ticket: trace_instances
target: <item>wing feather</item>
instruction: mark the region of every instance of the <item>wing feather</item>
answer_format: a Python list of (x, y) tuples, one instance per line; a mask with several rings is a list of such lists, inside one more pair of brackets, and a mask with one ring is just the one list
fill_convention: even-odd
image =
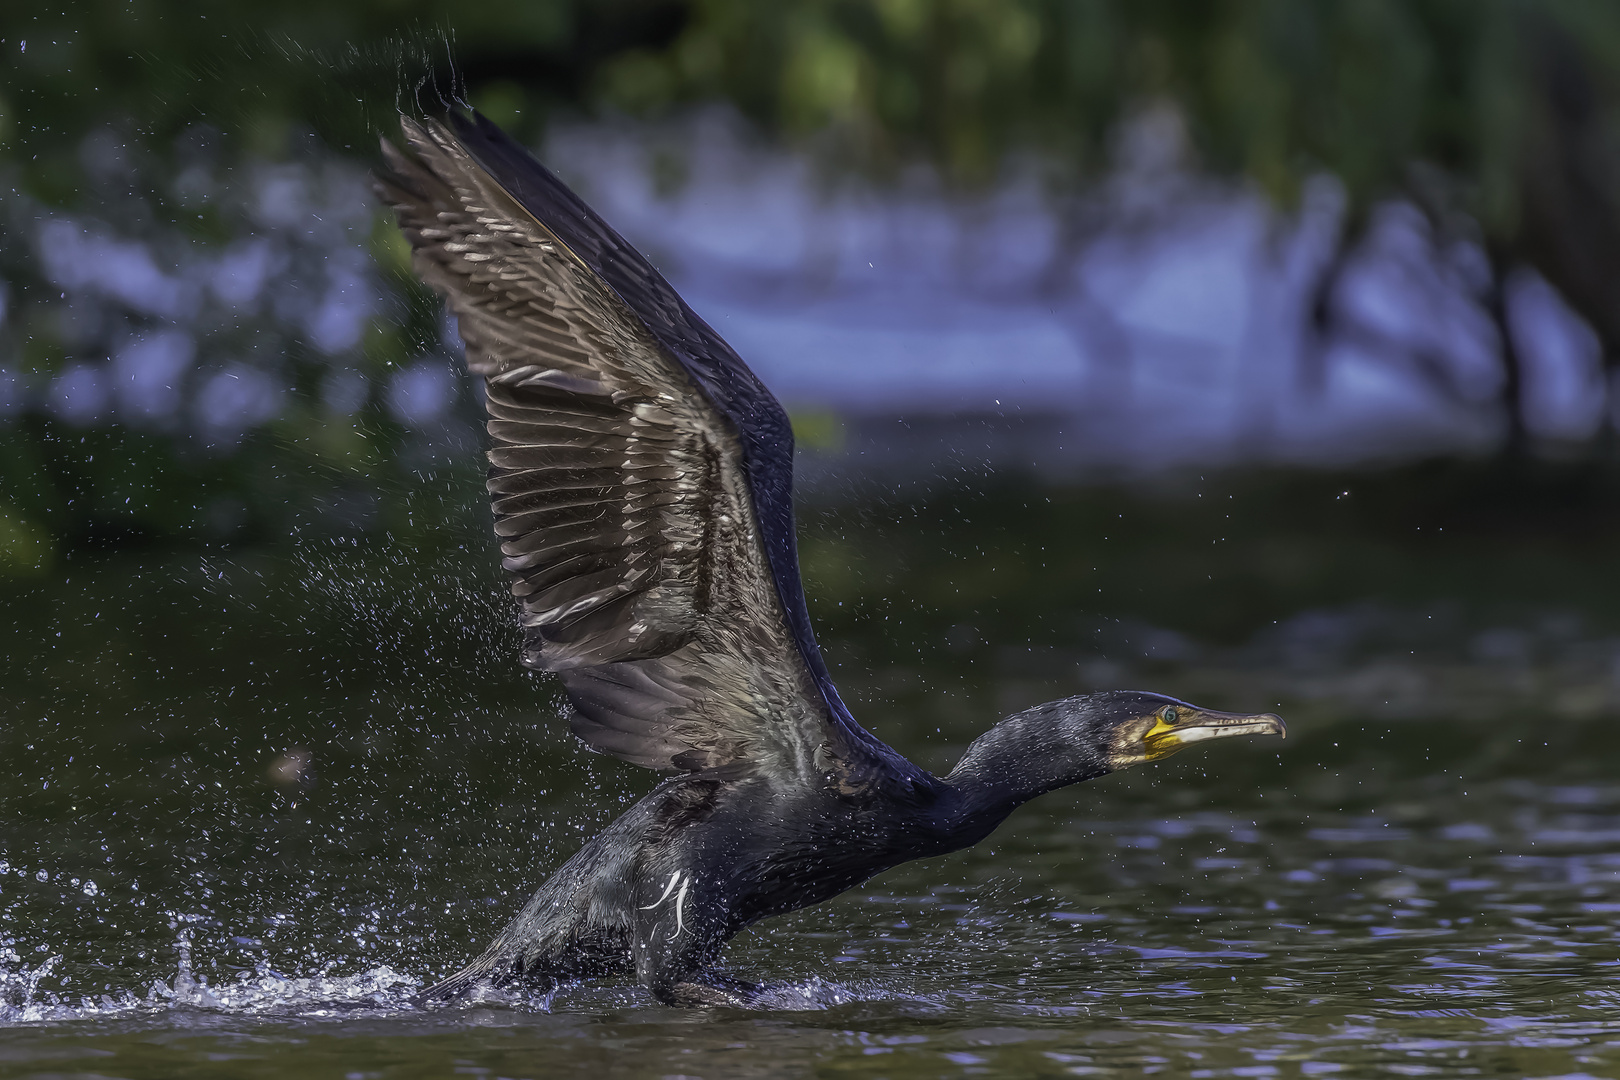
[[(495, 529), (525, 632), (524, 663), (559, 673), (573, 705), (572, 730), (594, 748), (649, 767), (693, 770), (766, 765), (801, 776), (834, 773), (843, 785), (878, 776), (926, 777), (854, 723), (833, 690), (808, 628), (782, 486), (791, 469), (791, 445), (780, 408), (728, 348), (691, 314), (651, 267), (547, 172), (485, 121), (456, 121), (457, 130), (404, 118), (405, 151), (386, 143), (378, 190), (395, 208), (421, 278), (446, 297), (465, 345), (469, 369), (485, 379)], [(694, 325), (713, 338), (702, 365), (689, 356)], [(763, 528), (757, 505), (762, 491), (772, 506)]]

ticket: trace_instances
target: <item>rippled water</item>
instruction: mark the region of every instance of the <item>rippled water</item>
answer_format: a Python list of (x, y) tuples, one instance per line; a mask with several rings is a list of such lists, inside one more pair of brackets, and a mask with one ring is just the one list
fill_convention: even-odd
[[(761, 925), (734, 940), (725, 959), (738, 975), (785, 983), (778, 1011), (669, 1010), (633, 986), (603, 982), (456, 1008), (414, 1009), (410, 994), (472, 953), (582, 838), (650, 786), (647, 773), (579, 751), (559, 729), (552, 686), (516, 670), (504, 604), (482, 558), (453, 549), (410, 565), (333, 545), (283, 556), (129, 556), (70, 564), (53, 579), (6, 592), (0, 788), (0, 1076), (874, 1075), (1609, 1076), (1620, 1074), (1620, 737), (1611, 707), (1553, 708), (1561, 666), (1517, 668), (1522, 696), (1500, 692), (1488, 719), (1464, 707), (1387, 720), (1354, 696), (1278, 697), (1278, 664), (1221, 659), (1110, 669), (1129, 681), (1174, 693), (1202, 687), (1209, 706), (1284, 707), (1291, 738), (1220, 744), (1038, 800), (975, 851), (900, 867), (830, 904)], [(936, 643), (909, 666), (855, 659), (881, 652), (880, 631), (835, 623), (828, 650), (869, 725), (932, 768), (941, 766), (1013, 699), (1072, 692), (1098, 662), (1051, 649), (1013, 660), (960, 651), (959, 613), (942, 611), (905, 632)]]

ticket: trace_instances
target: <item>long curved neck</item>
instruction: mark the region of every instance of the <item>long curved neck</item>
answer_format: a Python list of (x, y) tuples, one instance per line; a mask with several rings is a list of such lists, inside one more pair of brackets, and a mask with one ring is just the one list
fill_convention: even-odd
[(961, 846), (967, 846), (986, 836), (1018, 806), (1048, 791), (1101, 776), (1110, 771), (1102, 754), (1087, 741), (1075, 739), (1072, 727), (1053, 723), (1051, 715), (1038, 708), (1003, 720), (975, 741), (943, 782), (954, 794), (953, 833), (960, 833)]

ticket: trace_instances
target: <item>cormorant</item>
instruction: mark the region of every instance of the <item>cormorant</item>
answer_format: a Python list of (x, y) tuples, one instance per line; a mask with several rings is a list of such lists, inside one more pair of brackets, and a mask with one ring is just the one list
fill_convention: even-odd
[(523, 976), (540, 982), (631, 973), (664, 1003), (744, 1006), (762, 1001), (762, 989), (710, 970), (723, 944), (750, 923), (829, 899), (897, 864), (974, 845), (1031, 797), (1169, 754), (1194, 740), (1285, 731), (1276, 715), (1215, 713), (1157, 694), (1119, 691), (1073, 697), (1028, 709), (994, 725), (943, 778), (922, 770), (858, 725), (838, 695), (814, 639), (799, 574), (791, 498), (792, 437), (785, 411), (731, 348), (689, 308), (651, 264), (515, 141), (482, 116), (451, 113), (447, 125), (402, 117), (405, 151), (384, 140), (378, 191), (395, 209), (421, 278), (444, 296), (457, 320), (469, 368), (485, 380), (493, 519), (524, 626), (523, 664), (557, 674), (571, 702), (571, 730), (593, 749), (673, 774), (557, 870), (480, 957), (423, 995), (434, 1000)]

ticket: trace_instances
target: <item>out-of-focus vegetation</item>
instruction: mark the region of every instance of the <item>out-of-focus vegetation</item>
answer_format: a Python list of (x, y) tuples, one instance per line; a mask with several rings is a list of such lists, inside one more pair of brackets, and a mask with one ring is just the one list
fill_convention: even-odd
[(5, 133), (9, 159), (27, 160), (30, 185), (64, 198), (80, 183), (75, 155), (80, 137), (99, 123), (126, 121), (145, 138), (162, 139), (204, 120), (239, 135), (246, 149), (281, 157), (290, 135), (307, 129), (348, 150), (427, 75), (443, 94), (465, 88), (487, 114), (533, 138), (556, 107), (654, 112), (697, 102), (730, 101), (772, 134), (836, 139), (841, 163), (878, 170), (926, 159), (959, 183), (986, 183), (1013, 152), (1034, 152), (1079, 178), (1106, 165), (1108, 143), (1129, 111), (1166, 100), (1185, 112), (1204, 166), (1246, 174), (1286, 201), (1313, 172), (1329, 169), (1347, 185), (1359, 207), (1397, 193), (1449, 198), (1495, 240), (1521, 237), (1557, 197), (1599, 200), (1586, 208), (1614, 228), (1620, 11), (1601, 0), (1234, 0), (1230, 2), (1002, 0), (800, 0), (764, 5), (728, 0), (496, 0), (471, 7), (438, 0), (300, 2), (223, 9), (177, 0), (92, 1), (50, 11), (14, 6), (0, 20), (8, 61)]
[[(713, 95), (733, 100), (769, 129), (833, 140), (837, 157), (882, 170), (925, 159), (962, 184), (986, 183), (1013, 152), (1034, 153), (1072, 187), (1101, 172), (1123, 117), (1157, 103), (1170, 103), (1184, 116), (1203, 167), (1246, 177), (1286, 204), (1313, 174), (1330, 173), (1348, 189), (1353, 231), (1380, 200), (1407, 198), (1428, 212), (1437, 250), (1459, 241), (1477, 243), (1489, 261), (1475, 287), (1498, 324), (1506, 362), (1505, 398), (1517, 419), (1521, 372), (1501, 290), (1514, 267), (1531, 266), (1552, 283), (1599, 334), (1609, 370), (1620, 366), (1620, 7), (1598, 0), (1267, 0), (1112, 3), (889, 0), (758, 5), (700, 0), (668, 47), (636, 50), (603, 66), (598, 92), (603, 100), (642, 110)], [(1333, 331), (1332, 295), (1341, 261), (1319, 283), (1317, 315), (1324, 330)]]
[[(47, 537), (251, 535), (299, 525), (407, 529), (421, 519), (395, 497), (446, 461), (392, 402), (403, 376), (448, 351), (435, 303), (411, 282), (392, 231), (367, 201), (362, 177), (396, 109), (462, 96), (530, 141), (559, 113), (659, 113), (728, 101), (766, 133), (811, 151), (827, 168), (893, 178), (920, 161), (964, 192), (991, 187), (1011, 160), (1036, 163), (1056, 205), (1083, 232), (1079, 196), (1106, 171), (1129, 119), (1165, 108), (1185, 129), (1192, 167), (1255, 183), (1286, 209), (1312, 175), (1334, 175), (1350, 197), (1345, 253), (1379, 201), (1405, 198), (1427, 213), (1434, 252), (1476, 251), (1460, 271), (1499, 329), (1509, 415), (1518, 416), (1519, 367), (1503, 289), (1517, 268), (1531, 267), (1554, 285), (1600, 337), (1608, 370), (1620, 365), (1620, 8), (1603, 0), (1076, 0), (602, 0), (337, 0), (225, 6), (164, 0), (92, 0), (59, 6), (6, 5), (0, 20), (0, 179), (8, 191), (0, 241), (0, 395), (0, 566), (43, 566)], [(197, 362), (131, 397), (116, 358), (155, 340)], [(270, 370), (280, 406), (275, 421), (260, 425), (227, 381)], [(70, 246), (103, 269), (145, 260), (148, 290), (51, 262)], [(1342, 258), (1323, 271), (1313, 308), (1323, 336), (1344, 330), (1334, 298)], [(256, 273), (267, 299), (230, 289), (231, 274)], [(186, 319), (190, 345), (161, 336)], [(115, 384), (92, 386), (109, 355)], [(76, 413), (71, 396), (110, 405)], [(326, 283), (300, 300), (299, 280)]]

